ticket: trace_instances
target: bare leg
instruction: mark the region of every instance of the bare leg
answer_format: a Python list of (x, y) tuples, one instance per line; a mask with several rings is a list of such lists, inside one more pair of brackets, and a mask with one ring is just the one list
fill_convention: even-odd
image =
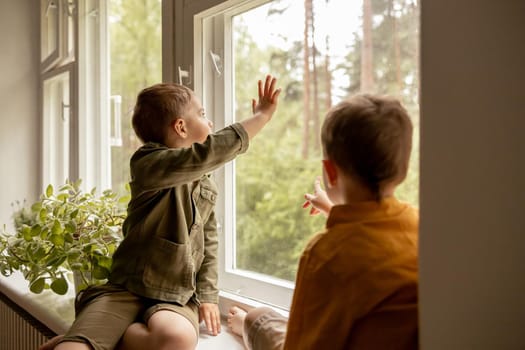
[[(262, 315), (268, 315), (271, 317), (275, 317), (276, 313), (271, 308), (265, 307), (254, 308), (247, 312), (237, 306), (233, 306), (229, 311), (228, 320), (228, 324), (232, 332), (242, 337), (244, 344), (247, 349), (252, 349), (254, 344), (252, 344), (253, 340), (249, 338), (254, 336), (250, 334), (251, 328)], [(272, 349), (281, 349), (284, 341), (284, 331), (277, 329), (269, 333), (267, 337), (267, 342), (258, 345), (259, 348)], [(274, 334), (279, 335), (274, 338)], [(282, 324), (283, 320), (278, 323)]]
[(92, 350), (91, 346), (87, 344), (78, 342), (64, 342), (59, 344), (53, 349), (56, 350)]
[(38, 350), (53, 350), (56, 345), (63, 337), (63, 335), (57, 335), (49, 340), (38, 348)]
[(58, 345), (57, 344), (65, 335), (57, 335), (40, 346), (38, 350), (91, 350), (92, 348), (88, 345), (83, 343), (73, 342), (65, 342)]
[(247, 313), (246, 311), (236, 306), (234, 306), (230, 308), (229, 313), (227, 319), (228, 325), (232, 332), (237, 335), (243, 337), (243, 331), (244, 323)]
[(195, 329), (191, 322), (183, 316), (174, 312), (166, 310), (162, 310), (153, 314), (149, 320), (147, 326), (141, 323), (133, 323), (128, 327), (117, 348), (119, 350), (141, 350), (145, 349), (168, 350), (194, 350), (197, 344), (197, 334)]

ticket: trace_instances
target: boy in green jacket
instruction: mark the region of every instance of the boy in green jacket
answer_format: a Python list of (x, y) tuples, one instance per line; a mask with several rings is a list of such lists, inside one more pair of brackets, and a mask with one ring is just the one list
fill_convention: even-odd
[(200, 102), (191, 90), (181, 85), (170, 83), (154, 85), (143, 90), (138, 96), (132, 119), (133, 129), (144, 144), (131, 158), (131, 195), (127, 218), (123, 225), (124, 239), (113, 256), (113, 264), (108, 285), (88, 288), (77, 297), (76, 319), (68, 332), (49, 341), (40, 349), (127, 349), (195, 349), (198, 338), (200, 321), (204, 321), (209, 332), (216, 336), (220, 331), (220, 315), (218, 307), (217, 268), (217, 250), (218, 242), (214, 208), (218, 191), (210, 175), (212, 171), (246, 151), (250, 140), (270, 121), (276, 109), (280, 92), (273, 77), (267, 76), (265, 82), (258, 81), (258, 101), (252, 100), (252, 117), (212, 134), (212, 123), (206, 117)]

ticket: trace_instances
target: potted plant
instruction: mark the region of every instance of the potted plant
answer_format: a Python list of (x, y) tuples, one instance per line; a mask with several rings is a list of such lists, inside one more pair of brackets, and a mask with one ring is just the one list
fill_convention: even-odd
[(40, 199), (29, 207), (23, 206), (14, 213), (15, 234), (6, 234), (5, 227), (0, 237), (0, 273), (5, 276), (9, 276), (16, 270), (20, 271), (28, 282), (30, 290), (35, 293), (40, 293), (47, 288), (60, 295), (67, 293), (73, 271), (78, 278), (76, 288), (80, 290), (91, 284), (100, 284), (105, 282), (109, 274), (112, 260), (112, 255), (122, 238), (121, 226), (126, 215), (125, 207), (129, 199), (129, 195), (121, 196), (108, 189), (97, 196), (95, 189), (82, 193), (80, 180), (74, 182), (68, 181), (56, 191), (52, 185), (48, 185)]

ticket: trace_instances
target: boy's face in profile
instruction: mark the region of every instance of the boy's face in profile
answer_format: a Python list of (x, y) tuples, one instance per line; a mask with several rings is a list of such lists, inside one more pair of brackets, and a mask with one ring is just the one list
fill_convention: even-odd
[(187, 106), (184, 113), (183, 118), (185, 122), (187, 130), (188, 140), (192, 143), (204, 143), (208, 136), (212, 131), (213, 123), (206, 118), (205, 112), (201, 104), (199, 99), (193, 94), (191, 101)]

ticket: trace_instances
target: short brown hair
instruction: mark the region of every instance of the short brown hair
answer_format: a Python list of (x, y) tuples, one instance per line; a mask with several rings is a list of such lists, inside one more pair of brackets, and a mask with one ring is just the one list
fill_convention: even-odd
[(367, 186), (378, 199), (382, 197), (381, 193), (385, 185), (393, 182), (398, 183), (402, 182), (406, 177), (412, 145), (412, 123), (406, 110), (399, 101), (391, 97), (362, 94), (350, 98), (331, 108), (327, 115), (322, 127), (321, 138), (325, 155), (346, 173), (351, 176), (356, 177), (363, 185)]
[(162, 83), (153, 85), (142, 90), (138, 95), (136, 103), (133, 111), (132, 122), (133, 129), (140, 140), (145, 143), (149, 142), (164, 143), (168, 126), (176, 118), (182, 116), (184, 110), (191, 100), (193, 94), (192, 90), (182, 85), (174, 83)]

